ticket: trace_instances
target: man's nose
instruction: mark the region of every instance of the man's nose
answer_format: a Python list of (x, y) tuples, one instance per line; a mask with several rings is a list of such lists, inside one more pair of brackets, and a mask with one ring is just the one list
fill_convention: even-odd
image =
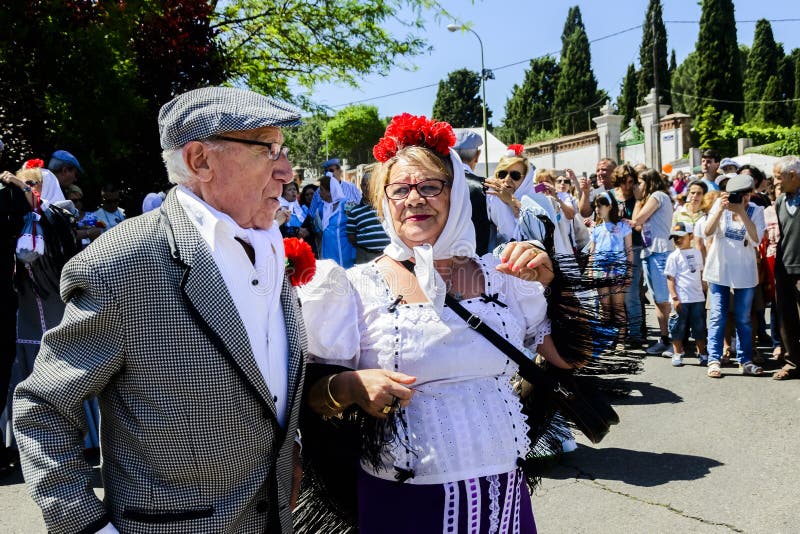
[(293, 179), (293, 174), (291, 164), (288, 160), (288, 157), (282, 154), (273, 164), (272, 174), (273, 178), (283, 183), (290, 183)]

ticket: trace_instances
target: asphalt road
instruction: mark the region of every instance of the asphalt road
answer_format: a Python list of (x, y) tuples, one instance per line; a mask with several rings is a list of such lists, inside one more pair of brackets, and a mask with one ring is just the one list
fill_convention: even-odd
[[(765, 377), (743, 377), (735, 367), (723, 368), (723, 379), (710, 380), (694, 359), (687, 358), (684, 368), (672, 368), (668, 359), (652, 357), (646, 360), (644, 373), (632, 378), (633, 395), (615, 402), (621, 421), (599, 446), (593, 446), (579, 436), (579, 449), (567, 455), (544, 479), (532, 500), (539, 533), (786, 533), (800, 533), (800, 463), (791, 459), (792, 444), (800, 441), (800, 381), (777, 382)], [(27, 494), (19, 474), (0, 481), (0, 533), (46, 533), (39, 511)]]

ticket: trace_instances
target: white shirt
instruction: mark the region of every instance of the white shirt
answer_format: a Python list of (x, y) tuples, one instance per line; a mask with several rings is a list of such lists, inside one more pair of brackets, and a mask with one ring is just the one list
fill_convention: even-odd
[(686, 303), (705, 302), (705, 297), (703, 292), (701, 276), (703, 268), (703, 261), (701, 252), (693, 247), (686, 249), (675, 249), (667, 258), (664, 270), (664, 274), (675, 279), (676, 292), (681, 303)]
[(108, 212), (102, 207), (92, 213), (98, 221), (102, 221), (106, 225), (102, 231), (104, 232), (122, 222), (125, 218), (124, 210), (120, 208), (113, 212)]
[[(393, 481), (396, 467), (414, 471), (410, 484), (435, 484), (507, 472), (516, 468), (517, 458), (526, 456), (530, 445), (519, 399), (512, 390), (510, 380), (518, 366), (446, 306), (439, 314), (431, 303), (397, 304), (394, 312), (389, 309), (396, 298), (373, 262), (356, 266), (345, 272), (331, 261), (319, 261), (314, 279), (299, 290), (304, 318), (309, 328), (309, 352), (315, 360), (342, 365), (355, 369), (383, 369), (402, 372), (416, 377), (414, 398), (405, 410), (406, 425), (384, 455), (384, 468), (376, 471), (364, 463), (361, 467), (376, 477)], [(496, 294), (505, 307), (477, 298), (462, 301), (462, 305), (519, 348), (538, 346), (550, 330), (542, 284), (522, 281), (494, 270), (498, 262), (491, 254), (479, 259), (486, 282), (485, 294)]]
[(699, 227), (706, 239), (713, 238), (708, 250), (703, 277), (705, 281), (736, 289), (754, 287), (758, 285), (758, 275), (756, 259), (756, 250), (764, 234), (766, 228), (763, 208), (750, 203), (747, 208), (751, 219), (756, 228), (757, 240), (751, 239), (743, 222), (733, 221), (731, 210), (725, 210), (720, 216), (719, 223), (715, 232), (709, 235), (706, 231), (707, 221), (711, 215), (721, 209), (718, 199), (711, 209), (709, 216), (705, 217)]
[[(284, 270), (284, 252), (282, 240), (276, 224), (268, 230), (242, 229), (227, 215), (213, 208), (183, 186), (177, 188), (177, 199), (209, 248), (246, 330), (255, 361), (273, 397), (279, 423), (286, 427), (288, 392), (288, 342), (280, 296)], [(251, 263), (243, 247), (235, 239), (236, 235), (250, 242), (255, 252), (255, 266)]]

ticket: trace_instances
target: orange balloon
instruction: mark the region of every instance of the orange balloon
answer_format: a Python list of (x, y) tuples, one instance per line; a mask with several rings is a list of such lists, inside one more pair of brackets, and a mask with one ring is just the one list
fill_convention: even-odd
[(665, 163), (662, 167), (663, 172), (667, 173), (668, 174), (672, 172), (673, 168), (671, 164), (669, 163)]

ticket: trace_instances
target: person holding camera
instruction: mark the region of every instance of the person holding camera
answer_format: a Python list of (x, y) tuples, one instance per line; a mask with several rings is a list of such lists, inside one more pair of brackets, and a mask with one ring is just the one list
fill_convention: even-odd
[[(755, 185), (750, 175), (735, 175), (728, 180), (725, 189), (711, 209), (703, 228), (704, 237), (713, 239), (708, 249), (703, 277), (708, 284), (709, 298), (709, 360), (707, 366), (707, 375), (712, 378), (719, 378), (724, 332), (728, 309), (732, 306), (738, 341), (737, 351), (742, 375), (761, 375), (764, 371), (752, 361), (753, 348), (750, 316), (754, 293), (758, 285), (757, 248), (765, 232), (764, 209), (748, 201)], [(733, 301), (731, 304), (731, 289), (733, 293)]]

